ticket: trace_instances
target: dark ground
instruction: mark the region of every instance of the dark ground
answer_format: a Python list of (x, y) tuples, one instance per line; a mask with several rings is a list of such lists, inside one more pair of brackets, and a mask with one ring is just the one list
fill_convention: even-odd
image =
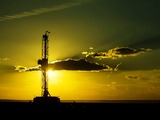
[(40, 117), (50, 116), (55, 117), (53, 116), (62, 117), (66, 117), (63, 115), (73, 115), (71, 116), (78, 115), (81, 117), (85, 114), (86, 115), (97, 116), (101, 117), (102, 115), (107, 117), (108, 116), (116, 117), (117, 116), (122, 115), (120, 116), (125, 116), (129, 115), (131, 119), (131, 117), (135, 117), (135, 115), (147, 116), (148, 115), (156, 115), (160, 116), (160, 101), (135, 101), (129, 102), (131, 101), (126, 101), (100, 102), (60, 102), (60, 104), (36, 104), (31, 101), (30, 102), (18, 101), (0, 101), (0, 116), (11, 117), (10, 115), (13, 115), (18, 117), (23, 116), (29, 117), (33, 116)]

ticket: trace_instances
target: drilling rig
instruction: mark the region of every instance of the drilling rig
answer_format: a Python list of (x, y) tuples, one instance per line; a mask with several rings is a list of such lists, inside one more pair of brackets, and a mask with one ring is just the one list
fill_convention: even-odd
[(38, 66), (39, 64), (41, 69), (42, 75), (42, 83), (41, 90), (42, 88), (41, 95), (42, 96), (36, 97), (34, 98), (34, 102), (39, 103), (58, 103), (60, 102), (60, 98), (56, 96), (51, 96), (48, 90), (48, 72), (47, 74), (48, 68), (48, 59), (49, 53), (48, 55), (49, 51), (48, 53), (49, 46), (49, 42), (48, 38), (50, 33), (49, 31), (46, 31), (44, 35), (42, 37), (42, 58), (38, 60)]

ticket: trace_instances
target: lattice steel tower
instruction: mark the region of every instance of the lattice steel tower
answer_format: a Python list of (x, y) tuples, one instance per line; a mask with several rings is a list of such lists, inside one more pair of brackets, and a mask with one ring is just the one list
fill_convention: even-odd
[(50, 94), (48, 90), (48, 75), (47, 71), (48, 67), (48, 59), (49, 53), (48, 55), (49, 41), (48, 39), (50, 32), (46, 31), (44, 35), (42, 37), (42, 59), (40, 59), (38, 60), (38, 64), (41, 65), (42, 77), (42, 94), (41, 92), (42, 96), (42, 97), (46, 97), (50, 96)]

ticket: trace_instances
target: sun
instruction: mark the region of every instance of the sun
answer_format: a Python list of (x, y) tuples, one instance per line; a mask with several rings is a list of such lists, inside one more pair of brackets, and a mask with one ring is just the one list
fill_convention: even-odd
[(56, 74), (54, 71), (50, 70), (48, 70), (47, 73), (49, 78), (53, 78)]
[(51, 84), (55, 84), (59, 83), (58, 74), (57, 72), (52, 70), (48, 70), (47, 72), (50, 85)]

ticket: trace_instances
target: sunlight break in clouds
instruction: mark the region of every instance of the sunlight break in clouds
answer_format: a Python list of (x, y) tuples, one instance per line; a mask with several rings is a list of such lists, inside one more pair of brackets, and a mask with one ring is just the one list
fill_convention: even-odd
[(27, 17), (32, 16), (38, 15), (46, 13), (53, 11), (57, 11), (69, 8), (80, 5), (82, 3), (80, 2), (75, 2), (73, 3), (68, 3), (57, 6), (50, 7), (46, 8), (43, 8), (35, 9), (29, 12), (24, 12), (16, 14), (10, 15), (6, 15), (2, 17), (0, 17), (0, 21), (4, 21), (16, 19)]

